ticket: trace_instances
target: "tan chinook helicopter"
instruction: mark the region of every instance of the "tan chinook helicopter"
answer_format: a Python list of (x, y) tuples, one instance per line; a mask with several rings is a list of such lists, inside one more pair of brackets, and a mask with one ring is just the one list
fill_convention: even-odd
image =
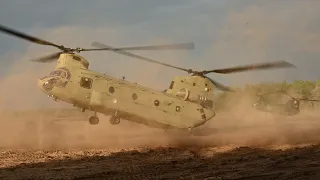
[[(215, 116), (213, 101), (214, 89), (215, 87), (224, 91), (232, 91), (232, 89), (223, 85), (206, 76), (206, 74), (213, 73), (218, 73), (225, 74), (250, 70), (265, 69), (295, 66), (284, 61), (280, 61), (269, 63), (248, 65), (230, 68), (200, 71), (178, 67), (163, 63), (128, 52), (128, 50), (193, 49), (194, 47), (193, 43), (170, 44), (166, 45), (119, 48), (115, 48), (96, 42), (92, 44), (97, 49), (69, 48), (46, 41), (14, 30), (0, 25), (0, 31), (38, 44), (56, 47), (62, 51), (33, 61), (42, 62), (51, 62), (58, 59), (55, 69), (48, 75), (38, 80), (38, 87), (45, 93), (57, 100), (72, 104), (74, 106), (82, 109), (82, 111), (89, 110), (95, 113), (89, 119), (90, 124), (95, 125), (99, 123), (98, 113), (106, 115), (111, 115), (110, 122), (113, 125), (119, 124), (122, 119), (156, 128), (167, 129), (193, 130), (193, 128), (200, 126), (204, 124)], [(99, 73), (89, 69), (89, 63), (86, 59), (74, 52), (89, 51), (102, 51), (100, 50), (112, 51), (120, 54), (155, 63), (187, 72), (193, 76), (180, 76), (174, 77), (168, 89), (164, 91), (155, 90), (121, 79)]]

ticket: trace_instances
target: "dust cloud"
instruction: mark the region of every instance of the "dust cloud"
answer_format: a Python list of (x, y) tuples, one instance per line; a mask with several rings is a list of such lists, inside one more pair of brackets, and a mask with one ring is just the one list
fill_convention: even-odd
[[(19, 118), (12, 115), (8, 117), (1, 116), (0, 147), (5, 148), (49, 149), (82, 148), (88, 149), (97, 148), (127, 148), (156, 147), (160, 146), (165, 147), (234, 147), (240, 146), (261, 147), (268, 147), (278, 145), (295, 145), (319, 142), (320, 138), (318, 134), (320, 128), (319, 115), (311, 112), (304, 113), (291, 117), (278, 117), (256, 111), (250, 107), (250, 99), (235, 97), (230, 101), (239, 103), (233, 105), (233, 108), (221, 112), (214, 118), (206, 124), (195, 131), (195, 136), (190, 136), (187, 132), (171, 131), (166, 132), (162, 130), (147, 127), (143, 125), (134, 124), (124, 120), (119, 125), (113, 126), (108, 122), (109, 117), (99, 114), (100, 122), (96, 127), (89, 124), (85, 116), (79, 116), (79, 121), (70, 122), (67, 118), (61, 121), (50, 121), (54, 116), (42, 116), (36, 113)], [(200, 136), (204, 132), (209, 133), (202, 136)], [(90, 111), (85, 115), (90, 115)]]

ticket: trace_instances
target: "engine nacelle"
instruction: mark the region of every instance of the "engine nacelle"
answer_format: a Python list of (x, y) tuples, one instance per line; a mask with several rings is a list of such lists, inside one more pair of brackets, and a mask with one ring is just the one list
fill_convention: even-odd
[(176, 96), (186, 101), (188, 100), (193, 102), (197, 102), (201, 104), (206, 102), (207, 100), (207, 96), (204, 94), (200, 94), (202, 93), (196, 92), (194, 93), (189, 91), (188, 89), (184, 88), (182, 89), (176, 93)]

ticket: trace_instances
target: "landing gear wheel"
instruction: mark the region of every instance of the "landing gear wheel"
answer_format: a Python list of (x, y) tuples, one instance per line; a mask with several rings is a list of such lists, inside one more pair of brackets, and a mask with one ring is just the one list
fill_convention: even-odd
[(114, 125), (118, 125), (120, 122), (120, 118), (116, 116), (111, 116), (110, 121), (109, 119), (110, 123), (110, 124)]
[(89, 123), (92, 125), (97, 125), (99, 122), (99, 118), (96, 116), (91, 116), (89, 119)]

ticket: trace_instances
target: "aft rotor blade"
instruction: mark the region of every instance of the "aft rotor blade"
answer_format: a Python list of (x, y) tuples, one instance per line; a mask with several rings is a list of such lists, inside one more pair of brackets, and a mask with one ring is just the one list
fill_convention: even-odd
[[(191, 50), (189, 49), (194, 49), (194, 43), (179, 43), (177, 44), (169, 44), (163, 45), (145, 46), (128, 47), (116, 48), (109, 48), (93, 49), (90, 50), (115, 50), (113, 51), (122, 50), (181, 50), (185, 49)], [(102, 44), (98, 42), (94, 42), (93, 41), (92, 46), (98, 47), (102, 47), (100, 46), (104, 44)]]
[(10, 28), (0, 25), (0, 31), (1, 31), (10, 35), (11, 35), (27, 40), (32, 42), (35, 43), (43, 45), (47, 45), (56, 47), (60, 49), (63, 47), (50, 42), (28, 35), (21, 32), (19, 32)]
[(320, 102), (320, 100), (312, 99), (300, 99), (298, 100), (305, 101), (309, 101)]
[(226, 91), (233, 92), (235, 91), (231, 89), (231, 88), (221, 84), (214, 80), (206, 76), (203, 76), (209, 79), (217, 88), (223, 91)]
[(64, 53), (62, 52), (59, 52), (46, 56), (36, 59), (32, 60), (29, 61), (39, 62), (46, 63), (54, 61), (58, 59), (61, 53)]
[(282, 68), (297, 67), (292, 64), (285, 61), (278, 61), (274, 62), (268, 63), (255, 64), (240, 66), (230, 68), (218, 69), (214, 70), (204, 71), (204, 74), (213, 73), (219, 73), (224, 74), (240, 72), (254, 70), (271, 69), (278, 68)]
[(105, 45), (100, 43), (96, 43), (93, 45), (98, 46), (102, 48), (108, 48), (112, 51), (117, 53), (131, 57), (132, 57), (142, 60), (149, 62), (150, 62), (162, 65), (173, 68), (188, 72), (190, 71), (190, 70), (183, 68), (178, 67), (171, 65), (159, 62), (148, 58), (144, 57), (128, 52), (127, 52), (123, 50), (115, 50), (110, 46)]

